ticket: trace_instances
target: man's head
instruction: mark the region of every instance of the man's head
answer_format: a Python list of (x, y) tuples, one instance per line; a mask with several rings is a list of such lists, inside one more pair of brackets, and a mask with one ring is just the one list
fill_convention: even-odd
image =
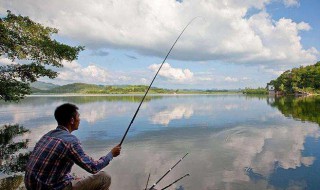
[(73, 131), (73, 130), (77, 130), (80, 122), (79, 114), (77, 110), (78, 110), (78, 107), (73, 104), (67, 103), (65, 104), (63, 104), (57, 107), (54, 113), (55, 119), (57, 120), (58, 124), (66, 127), (70, 130)]

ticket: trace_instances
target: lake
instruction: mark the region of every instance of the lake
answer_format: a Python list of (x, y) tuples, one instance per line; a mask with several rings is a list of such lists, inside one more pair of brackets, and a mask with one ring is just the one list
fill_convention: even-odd
[[(319, 145), (320, 97), (296, 98), (291, 97), (286, 98), (261, 97), (238, 95), (175, 95), (159, 96), (153, 95), (146, 98), (123, 144), (121, 155), (113, 160), (104, 170), (112, 176), (111, 190), (134, 189), (140, 190), (145, 188), (149, 173), (151, 173), (149, 184), (153, 184), (175, 164), (184, 154), (189, 153), (156, 187), (162, 188), (188, 173), (191, 175), (174, 184), (171, 189), (187, 190), (240, 189), (320, 189), (320, 150)], [(88, 154), (97, 159), (105, 154), (114, 146), (119, 143), (138, 105), (143, 96), (75, 96), (65, 97), (61, 96), (49, 97), (28, 97), (19, 103), (0, 103), (0, 125), (19, 123), (31, 131), (15, 138), (15, 142), (24, 139), (30, 139), (27, 150), (32, 150), (35, 144), (43, 134), (57, 126), (53, 116), (54, 109), (61, 104), (67, 102), (73, 103), (78, 106), (81, 120), (79, 130), (72, 133), (80, 139), (84, 148)], [(9, 189), (15, 185), (20, 185), (22, 178), (16, 178), (8, 183), (5, 179), (8, 175), (1, 174), (2, 181), (0, 187)], [(74, 167), (73, 171), (79, 178), (89, 174), (78, 167)]]

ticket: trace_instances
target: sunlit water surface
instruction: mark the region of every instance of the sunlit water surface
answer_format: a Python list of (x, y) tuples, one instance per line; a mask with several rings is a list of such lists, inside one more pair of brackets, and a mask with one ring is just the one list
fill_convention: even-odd
[[(145, 188), (148, 174), (151, 173), (150, 184), (154, 183), (185, 154), (190, 154), (157, 185), (159, 189), (188, 173), (191, 175), (176, 183), (171, 189), (209, 190), (218, 189), (320, 189), (320, 172), (319, 125), (316, 120), (300, 119), (292, 114), (296, 108), (283, 109), (281, 102), (269, 97), (250, 97), (239, 95), (183, 95), (179, 96), (149, 96), (142, 106), (124, 142), (121, 155), (113, 160), (104, 170), (112, 176), (112, 183), (111, 190), (140, 190)], [(32, 150), (38, 139), (48, 131), (57, 127), (53, 115), (54, 109), (62, 103), (69, 102), (76, 104), (79, 108), (81, 121), (79, 130), (72, 133), (80, 139), (84, 148), (89, 155), (96, 159), (104, 155), (114, 146), (119, 143), (142, 97), (134, 96), (83, 97), (28, 97), (19, 104), (11, 103), (0, 103), (0, 124), (19, 123), (32, 131), (28, 134), (22, 137), (30, 139), (29, 149)], [(88, 175), (85, 171), (78, 167), (74, 167), (73, 172), (80, 177)], [(314, 104), (319, 108), (319, 104), (317, 100)]]

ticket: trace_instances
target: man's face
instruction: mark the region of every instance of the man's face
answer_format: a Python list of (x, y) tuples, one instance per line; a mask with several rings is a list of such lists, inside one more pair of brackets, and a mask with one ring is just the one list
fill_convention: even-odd
[(74, 122), (72, 126), (72, 130), (77, 130), (79, 126), (80, 122), (80, 114), (77, 112), (75, 117), (73, 118), (74, 120)]

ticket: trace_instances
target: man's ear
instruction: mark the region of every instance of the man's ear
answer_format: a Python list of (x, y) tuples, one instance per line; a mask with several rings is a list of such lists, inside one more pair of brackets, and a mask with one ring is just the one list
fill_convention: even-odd
[(74, 118), (72, 117), (70, 121), (71, 124), (74, 124)]

